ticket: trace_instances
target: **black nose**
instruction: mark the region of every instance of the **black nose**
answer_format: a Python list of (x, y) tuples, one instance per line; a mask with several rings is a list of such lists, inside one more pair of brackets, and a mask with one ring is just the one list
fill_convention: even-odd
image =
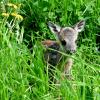
[(60, 42), (62, 43), (61, 44), (64, 46), (66, 45), (66, 41), (64, 40)]
[(76, 50), (67, 50), (68, 55), (69, 54), (72, 54), (76, 52)]
[(70, 50), (70, 53), (75, 53), (77, 51), (75, 50)]

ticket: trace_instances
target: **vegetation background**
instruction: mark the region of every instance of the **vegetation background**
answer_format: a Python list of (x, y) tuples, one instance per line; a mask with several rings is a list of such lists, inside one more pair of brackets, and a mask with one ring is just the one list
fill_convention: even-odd
[[(97, 39), (100, 35), (100, 0), (1, 0), (0, 3), (0, 100), (100, 100), (100, 52), (95, 48), (99, 46), (99, 42), (97, 45)], [(69, 26), (73, 25), (81, 19), (85, 19), (86, 23), (85, 30), (81, 33), (79, 35), (77, 52), (73, 55), (74, 63), (72, 73), (74, 79), (73, 81), (69, 80), (65, 80), (61, 81), (61, 86), (58, 86), (55, 84), (48, 85), (48, 73), (44, 73), (44, 68), (48, 68), (48, 65), (45, 64), (43, 60), (43, 52), (44, 48), (41, 45), (41, 41), (47, 39), (54, 39), (55, 41), (55, 36), (50, 32), (46, 24), (49, 20), (55, 22), (60, 25), (65, 26)], [(58, 76), (53, 76), (59, 79), (61, 78)], [(100, 38), (98, 38), (98, 41), (100, 41)]]

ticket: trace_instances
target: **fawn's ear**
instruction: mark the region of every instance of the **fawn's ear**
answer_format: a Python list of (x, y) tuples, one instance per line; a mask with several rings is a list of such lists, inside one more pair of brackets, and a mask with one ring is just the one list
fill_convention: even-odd
[(77, 32), (81, 32), (84, 28), (85, 24), (85, 20), (82, 20), (77, 23), (76, 24), (74, 27), (74, 28)]
[(60, 32), (61, 28), (61, 27), (51, 22), (48, 22), (48, 27), (50, 28), (51, 32), (58, 34)]

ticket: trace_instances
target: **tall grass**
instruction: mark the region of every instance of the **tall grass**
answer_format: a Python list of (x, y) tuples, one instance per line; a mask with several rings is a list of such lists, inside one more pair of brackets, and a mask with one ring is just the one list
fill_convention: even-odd
[[(11, 0), (11, 4), (12, 3), (17, 5), (21, 3), (21, 7), (17, 9), (17, 10), (11, 7), (7, 7), (8, 1), (4, 1), (0, 2), (0, 10), (1, 8), (0, 15), (0, 100), (59, 100), (57, 99), (66, 100), (100, 100), (100, 53), (96, 51), (96, 35), (100, 33), (100, 0), (61, 0), (26, 0)], [(81, 19), (85, 19), (86, 23), (85, 30), (79, 35), (77, 52), (71, 57), (74, 59), (74, 64), (72, 70), (72, 75), (74, 79), (73, 81), (69, 80), (60, 80), (60, 86), (56, 84), (49, 84), (48, 81), (49, 80), (48, 75), (48, 64), (46, 64), (43, 58), (43, 54), (44, 50), (43, 46), (41, 45), (41, 41), (45, 39), (55, 39), (54, 35), (51, 33), (49, 31), (46, 24), (49, 20), (57, 23), (63, 26), (70, 26), (74, 24)], [(23, 16), (23, 20), (18, 20), (13, 16), (5, 17), (1, 15), (3, 12), (10, 13), (15, 12), (20, 15)], [(60, 76), (55, 75), (56, 79), (60, 79)], [(46, 72), (43, 70), (47, 70)], [(66, 56), (66, 54), (63, 55)]]

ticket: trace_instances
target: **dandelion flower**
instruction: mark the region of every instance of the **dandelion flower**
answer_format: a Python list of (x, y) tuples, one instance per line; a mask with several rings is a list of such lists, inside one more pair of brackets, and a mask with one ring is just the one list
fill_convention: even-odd
[(10, 7), (14, 5), (12, 3), (8, 3), (8, 4), (6, 5)]
[(17, 6), (13, 4), (13, 6), (16, 10), (18, 7)]
[(16, 9), (18, 8), (15, 4), (11, 3), (8, 3), (7, 6), (12, 7)]
[(7, 13), (2, 13), (2, 16), (9, 17), (9, 14)]
[(16, 19), (23, 20), (23, 17), (20, 15), (16, 13), (12, 13), (10, 14), (16, 18)]

